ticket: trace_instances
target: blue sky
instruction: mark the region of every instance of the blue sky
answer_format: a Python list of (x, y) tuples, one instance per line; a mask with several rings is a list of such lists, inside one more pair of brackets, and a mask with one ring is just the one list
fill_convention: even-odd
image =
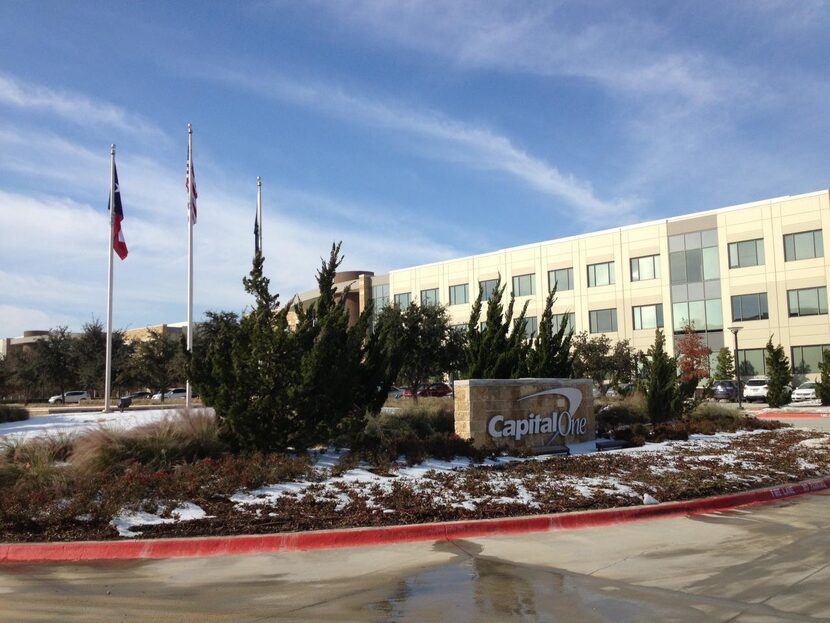
[(109, 144), (116, 143), (129, 259), (116, 262), (114, 325), (123, 328), (185, 320), (186, 258), (185, 164), (187, 122), (193, 123), (200, 217), (195, 229), (195, 304), (197, 316), (207, 309), (240, 311), (250, 302), (240, 283), (250, 266), (257, 175), (263, 176), (266, 270), (282, 300), (313, 285), (314, 273), (333, 240), (342, 240), (346, 269), (388, 270), (635, 222), (829, 187), (830, 170), (830, 41), (830, 3), (816, 1), (650, 2), (373, 1), (339, 2), (8, 2), (0, 3), (0, 280), (0, 336), (17, 336), (25, 329), (67, 325), (74, 329), (105, 314)]

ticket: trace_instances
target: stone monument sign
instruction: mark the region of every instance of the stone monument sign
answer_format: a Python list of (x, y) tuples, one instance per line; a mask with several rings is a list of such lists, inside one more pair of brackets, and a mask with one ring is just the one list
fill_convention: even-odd
[(593, 408), (592, 382), (588, 380), (531, 378), (527, 379), (475, 379), (454, 381), (455, 431), (461, 438), (472, 439), (476, 447), (493, 446), (509, 449), (523, 449), (541, 453), (565, 444), (594, 440), (596, 429)]

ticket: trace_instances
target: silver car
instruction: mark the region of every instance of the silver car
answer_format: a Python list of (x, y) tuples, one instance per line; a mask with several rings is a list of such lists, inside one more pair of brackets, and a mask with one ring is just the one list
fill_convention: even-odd
[(80, 403), (81, 401), (90, 399), (88, 392), (83, 390), (76, 390), (67, 392), (62, 395), (51, 396), (47, 401), (51, 404), (60, 403), (67, 404)]

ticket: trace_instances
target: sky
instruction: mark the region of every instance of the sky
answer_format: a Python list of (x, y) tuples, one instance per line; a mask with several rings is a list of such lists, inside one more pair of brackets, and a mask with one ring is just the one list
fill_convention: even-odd
[(194, 231), (194, 316), (209, 310), (243, 311), (252, 302), (240, 283), (252, 264), (257, 175), (263, 178), (265, 272), (283, 301), (314, 286), (315, 272), (334, 241), (342, 241), (343, 270), (391, 270), (623, 225), (780, 196), (821, 190), (830, 186), (830, 38), (830, 2), (761, 0), (648, 2), (604, 0), (526, 2), (507, 0), (434, 2), (425, 0), (128, 2), (7, 0), (0, 2), (0, 316), (0, 338), (21, 335), (24, 330), (66, 326), (73, 330), (106, 315), (110, 144), (115, 144), (129, 258), (115, 261), (113, 324), (122, 329), (186, 320), (187, 228), (185, 177), (188, 123), (192, 123), (199, 215)]

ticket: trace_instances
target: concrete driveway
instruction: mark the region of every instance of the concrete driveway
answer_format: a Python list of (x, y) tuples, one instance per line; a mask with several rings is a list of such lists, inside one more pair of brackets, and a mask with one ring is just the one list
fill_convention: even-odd
[(714, 515), (648, 521), (603, 528), (437, 543), (424, 543), (300, 553), (134, 562), (0, 566), (0, 614), (7, 621), (344, 621), (631, 621), (830, 621), (830, 492)]

